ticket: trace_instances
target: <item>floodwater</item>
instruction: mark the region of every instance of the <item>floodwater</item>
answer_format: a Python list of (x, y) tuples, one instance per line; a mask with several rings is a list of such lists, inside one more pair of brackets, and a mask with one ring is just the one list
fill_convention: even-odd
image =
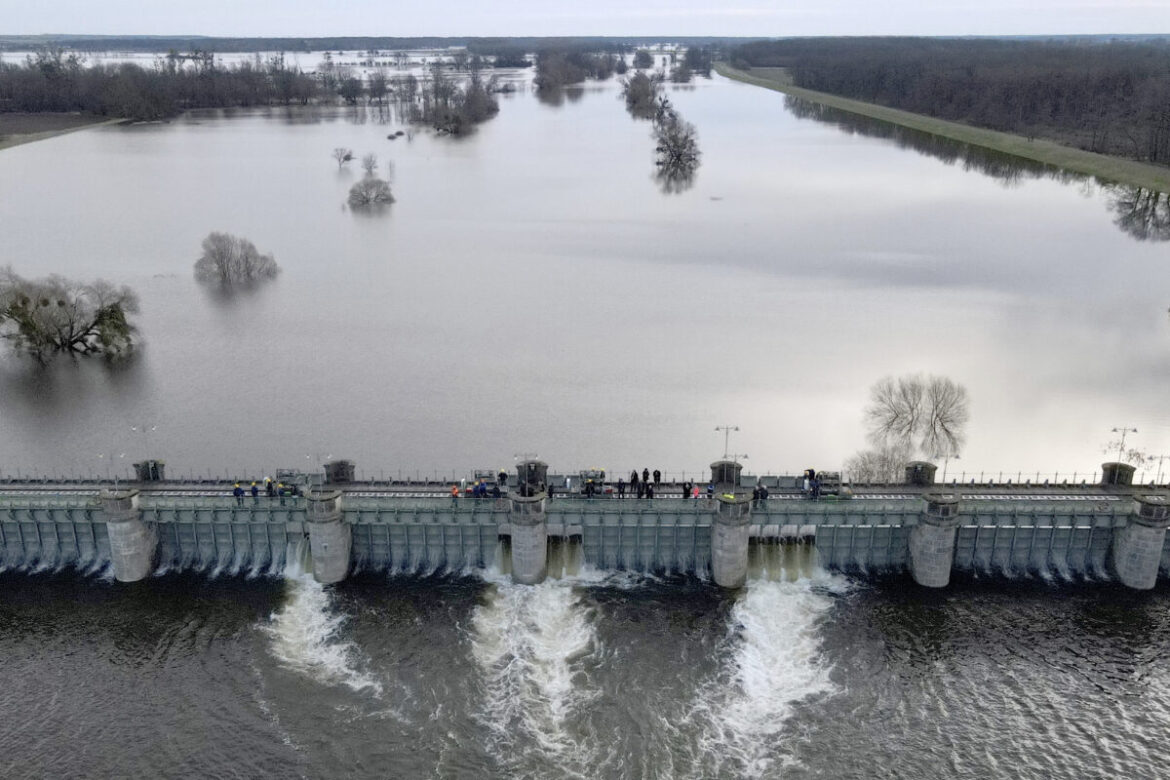
[[(655, 179), (650, 126), (627, 115), (616, 82), (587, 86), (548, 102), (525, 90), (501, 97), (501, 112), (467, 138), (442, 137), (420, 128), (389, 141), (402, 126), (375, 111), (336, 108), (192, 113), (169, 123), (89, 130), (0, 152), (0, 261), (26, 276), (100, 277), (132, 286), (141, 297), (140, 352), (121, 368), (59, 360), (46, 372), (9, 357), (0, 358), (0, 474), (124, 474), (145, 455), (165, 459), (170, 474), (248, 475), (316, 465), (329, 456), (355, 459), (360, 476), (450, 475), (507, 465), (517, 453), (537, 453), (557, 470), (654, 468), (693, 475), (724, 453), (718, 425), (739, 425), (729, 444), (755, 473), (837, 468), (865, 443), (862, 413), (870, 384), (887, 375), (922, 372), (949, 376), (967, 387), (972, 401), (967, 446), (949, 474), (1092, 478), (1114, 427), (1137, 427), (1128, 442), (1153, 454), (1169, 452), (1170, 290), (1161, 201), (1139, 193), (1004, 163), (804, 110), (775, 93), (717, 78), (667, 92), (683, 117), (697, 127), (703, 158), (692, 183), (676, 192)], [(270, 284), (225, 295), (196, 283), (192, 267), (210, 231), (234, 232), (274, 255), (283, 272)], [(378, 215), (346, 208), (346, 191), (362, 175), (356, 163), (340, 171), (329, 155), (339, 145), (391, 165), (396, 203)]]
[(1170, 642), (1167, 590), (1139, 594), (1108, 585), (958, 582), (944, 594), (913, 587), (902, 579), (866, 583), (820, 572), (790, 581), (754, 580), (740, 593), (726, 593), (703, 581), (590, 571), (537, 586), (516, 586), (497, 573), (365, 573), (337, 586), (320, 586), (294, 562), (282, 576), (164, 575), (130, 586), (68, 572), (0, 574), (0, 700), (8, 723), (0, 735), (0, 774), (11, 780), (48, 777), (191, 778), (659, 778), (1056, 778), (1155, 777), (1170, 758), (1164, 734), (1170, 685), (1162, 659)]

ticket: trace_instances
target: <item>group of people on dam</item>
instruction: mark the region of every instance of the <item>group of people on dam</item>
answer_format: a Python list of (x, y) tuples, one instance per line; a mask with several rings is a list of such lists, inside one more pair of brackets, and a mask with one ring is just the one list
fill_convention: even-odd
[[(296, 497), (302, 495), (301, 489), (295, 484), (286, 485), (282, 482), (278, 482), (265, 476), (263, 490), (268, 498), (280, 499), (282, 503), (286, 497)], [(245, 489), (240, 482), (235, 483), (232, 492), (237, 504), (242, 506), (246, 495), (250, 494), (254, 501), (258, 501), (261, 489), (258, 482), (252, 481), (249, 488)]]

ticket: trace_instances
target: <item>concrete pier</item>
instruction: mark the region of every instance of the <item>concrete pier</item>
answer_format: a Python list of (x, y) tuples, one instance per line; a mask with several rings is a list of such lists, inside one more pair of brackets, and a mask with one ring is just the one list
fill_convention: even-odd
[(530, 585), (542, 583), (547, 576), (548, 528), (546, 509), (547, 500), (547, 463), (531, 460), (518, 464), (518, 484), (516, 489), (509, 497), (509, 523), (511, 531), (511, 561), (513, 582)]
[(918, 584), (926, 587), (939, 588), (948, 586), (954, 561), (956, 533), (959, 523), (959, 503), (957, 495), (925, 494), (922, 498), (925, 503), (919, 522), (911, 529), (909, 537), (909, 559), (911, 575)]
[(352, 531), (350, 525), (342, 521), (341, 491), (320, 492), (306, 495), (306, 526), (308, 531), (313, 564), (313, 575), (318, 582), (327, 584), (342, 581), (349, 573), (352, 542)]
[(1102, 464), (1102, 475), (1101, 484), (1104, 486), (1128, 486), (1132, 485), (1136, 469), (1133, 465), (1121, 462), (1106, 462)]
[(99, 496), (109, 538), (110, 557), (115, 579), (121, 582), (136, 582), (148, 577), (154, 568), (158, 539), (156, 527), (143, 521), (139, 503), (139, 490), (133, 489), (124, 491), (102, 491)]
[(1125, 527), (1116, 529), (1110, 555), (1112, 567), (1117, 578), (1128, 587), (1141, 590), (1149, 590), (1155, 586), (1164, 548), (1167, 528), (1170, 524), (1170, 506), (1164, 496), (1135, 496), (1133, 513), (1129, 522)]
[(751, 496), (739, 490), (741, 464), (730, 461), (717, 461), (711, 465), (712, 481), (715, 486), (715, 506), (711, 526), (711, 578), (721, 587), (734, 589), (743, 587), (746, 583), (748, 567), (751, 512)]
[(86, 572), (110, 565), (119, 581), (135, 581), (152, 575), (152, 569), (248, 572), (281, 570), (291, 545), (311, 544), (314, 574), (322, 583), (342, 580), (354, 565), (366, 570), (412, 571), (424, 566), (459, 571), (513, 566), (515, 582), (538, 583), (558, 569), (556, 541), (570, 550), (576, 562), (603, 570), (696, 573), (730, 589), (743, 586), (749, 570), (749, 543), (814, 546), (817, 564), (827, 570), (859, 575), (908, 573), (925, 587), (945, 587), (956, 576), (1012, 577), (1025, 573), (1099, 581), (1106, 572), (1128, 587), (1145, 589), (1170, 565), (1170, 491), (1155, 486), (1079, 484), (1068, 485), (966, 484), (952, 488), (906, 485), (856, 486), (850, 499), (830, 495), (814, 500), (792, 483), (775, 485), (769, 498), (752, 505), (747, 494), (757, 479), (740, 475), (737, 463), (719, 462), (712, 471), (718, 490), (710, 500), (685, 499), (668, 487), (652, 500), (617, 500), (616, 495), (548, 497), (546, 465), (538, 461), (525, 463), (507, 498), (452, 498), (448, 485), (353, 483), (294, 499), (232, 497), (230, 483), (209, 488), (199, 483), (144, 482), (131, 491), (110, 491), (93, 484), (0, 484), (0, 564), (7, 569), (73, 567)]

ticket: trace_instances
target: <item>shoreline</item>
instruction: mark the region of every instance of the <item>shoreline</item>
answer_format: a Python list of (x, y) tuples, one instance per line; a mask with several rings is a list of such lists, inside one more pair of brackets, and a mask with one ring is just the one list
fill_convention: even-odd
[(798, 87), (753, 71), (742, 71), (719, 61), (714, 67), (717, 73), (727, 78), (915, 130), (1012, 155), (1093, 177), (1106, 182), (1131, 185), (1170, 193), (1170, 169), (1136, 161), (1085, 151), (1043, 139), (1030, 140), (1022, 136), (977, 127)]
[(128, 120), (120, 118), (107, 118), (95, 117), (94, 121), (69, 127), (60, 128), (30, 133), (16, 133), (9, 135), (0, 134), (0, 151), (29, 143), (40, 141), (82, 130), (122, 123)]

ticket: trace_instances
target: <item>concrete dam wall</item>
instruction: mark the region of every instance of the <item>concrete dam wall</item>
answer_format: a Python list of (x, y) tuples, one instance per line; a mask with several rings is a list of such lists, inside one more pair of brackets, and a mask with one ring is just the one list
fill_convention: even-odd
[(864, 574), (908, 572), (924, 587), (945, 587), (952, 572), (983, 572), (1010, 576), (1028, 573), (1115, 579), (1136, 588), (1152, 588), (1159, 574), (1170, 574), (1170, 557), (1165, 530), (1170, 521), (1165, 497), (1114, 493), (1081, 495), (1015, 494), (890, 494), (815, 501), (792, 494), (759, 501), (731, 494), (711, 499), (550, 499), (542, 495), (481, 499), (332, 492), (307, 497), (267, 498), (173, 495), (161, 488), (156, 491), (63, 495), (0, 492), (0, 564), (9, 569), (112, 568), (117, 580), (133, 581), (163, 570), (195, 570), (262, 573), (283, 570), (290, 547), (309, 542), (316, 577), (333, 583), (356, 571), (410, 572), (498, 567), (521, 582), (535, 582), (585, 564), (603, 570), (692, 573), (738, 588), (748, 575), (818, 565), (830, 570)]

